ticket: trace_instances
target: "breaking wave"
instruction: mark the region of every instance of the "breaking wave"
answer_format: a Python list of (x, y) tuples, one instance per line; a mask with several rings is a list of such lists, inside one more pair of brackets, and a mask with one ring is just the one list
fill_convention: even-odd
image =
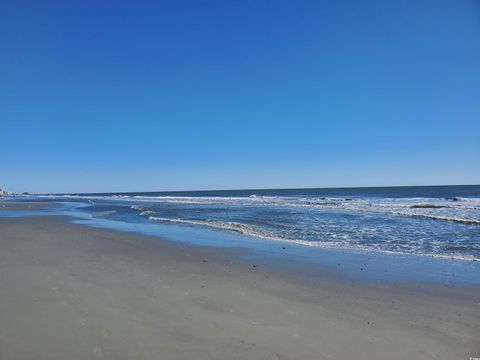
[[(228, 222), (208, 220), (191, 220), (176, 218), (172, 218), (149, 216), (148, 219), (155, 221), (180, 224), (186, 225), (201, 226), (240, 233), (244, 235), (256, 237), (263, 239), (312, 247), (328, 248), (333, 249), (348, 249), (360, 251), (378, 251), (395, 254), (410, 254), (418, 256), (425, 256), (437, 258), (451, 259), (469, 261), (479, 261), (475, 256), (468, 254), (461, 254), (455, 253), (449, 254), (429, 253), (393, 251), (379, 247), (369, 247), (356, 244), (352, 244), (347, 242), (318, 242), (294, 239), (277, 236), (270, 232), (255, 226), (236, 222)], [(464, 250), (465, 248), (459, 247), (451, 250)]]
[[(263, 196), (253, 195), (248, 197), (194, 196), (126, 196), (122, 195), (106, 196), (97, 196), (63, 195), (69, 198), (85, 199), (92, 203), (96, 200), (161, 204), (196, 205), (202, 205), (206, 206), (213, 205), (244, 206), (248, 207), (255, 206), (263, 206), (311, 209), (329, 209), (356, 212), (363, 212), (387, 214), (398, 216), (408, 216), (443, 221), (449, 221), (480, 226), (480, 198), (465, 198), (459, 197), (440, 199), (442, 198), (353, 198), (323, 197)], [(141, 205), (133, 205), (131, 209), (140, 209)]]

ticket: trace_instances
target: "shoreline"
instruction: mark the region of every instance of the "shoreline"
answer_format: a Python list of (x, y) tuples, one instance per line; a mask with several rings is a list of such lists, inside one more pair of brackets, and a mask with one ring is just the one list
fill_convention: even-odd
[(449, 286), (457, 284), (480, 286), (480, 262), (475, 260), (431, 255), (350, 248), (336, 248), (320, 246), (308, 246), (249, 236), (238, 232), (222, 230), (208, 227), (156, 222), (137, 222), (108, 220), (93, 216), (87, 211), (83, 211), (84, 203), (32, 201), (0, 201), (0, 216), (12, 218), (34, 216), (67, 216), (70, 222), (84, 226), (152, 236), (174, 243), (211, 248), (236, 248), (241, 250), (238, 254), (246, 259), (255, 259), (279, 270), (286, 269), (291, 272), (298, 272), (305, 276), (315, 272), (316, 267), (328, 269), (334, 274), (356, 281), (377, 282), (417, 282), (426, 284), (433, 283)]
[(405, 284), (367, 283), (332, 275), (326, 268), (316, 268), (316, 277), (279, 269), (264, 263), (253, 268), (253, 262), (237, 256), (239, 250), (203, 247), (165, 241), (158, 238), (134, 233), (94, 228), (68, 223), (64, 217), (0, 218), (0, 263), (1, 269), (0, 296), (0, 354), (2, 359), (23, 358), (75, 359), (88, 358), (158, 358), (159, 354), (169, 354), (161, 358), (258, 359), (320, 359), (336, 358), (377, 359), (432, 358), (435, 354), (439, 359), (466, 358), (480, 354), (479, 322), (480, 287), (464, 285), (446, 286), (416, 283)]

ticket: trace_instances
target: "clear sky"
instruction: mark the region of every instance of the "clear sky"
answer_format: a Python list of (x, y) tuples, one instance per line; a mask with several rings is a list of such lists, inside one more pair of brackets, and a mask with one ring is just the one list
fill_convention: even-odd
[(263, 1), (259, 0), (185, 1), (27, 1), (0, 1), (0, 186), (13, 191), (66, 192), (354, 186), (480, 183), (480, 2), (452, 0), (376, 1)]

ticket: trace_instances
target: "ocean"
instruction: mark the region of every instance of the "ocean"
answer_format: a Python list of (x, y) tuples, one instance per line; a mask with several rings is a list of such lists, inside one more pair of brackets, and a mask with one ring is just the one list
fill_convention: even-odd
[(44, 195), (39, 197), (55, 198), (60, 201), (84, 204), (81, 210), (88, 213), (89, 218), (131, 224), (161, 224), (165, 226), (173, 225), (193, 229), (209, 228), (215, 231), (217, 235), (233, 233), (243, 235), (251, 240), (267, 240), (283, 246), (293, 244), (307, 248), (325, 248), (426, 256), (471, 261), (480, 260), (480, 185), (463, 186), (426, 186), (404, 187), (292, 189), (163, 192), (67, 194)]

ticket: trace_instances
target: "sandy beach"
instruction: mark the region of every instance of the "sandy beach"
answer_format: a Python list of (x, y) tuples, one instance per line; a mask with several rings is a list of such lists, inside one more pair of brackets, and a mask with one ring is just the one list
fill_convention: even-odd
[(373, 284), (349, 281), (319, 270), (316, 276), (307, 277), (238, 260), (234, 255), (235, 250), (182, 245), (147, 236), (85, 227), (68, 223), (68, 217), (43, 217), (0, 219), (0, 356), (1, 360), (22, 359), (270, 359), (464, 359), (480, 355), (479, 326), (480, 291), (478, 287), (407, 284)]
[(480, 360), (480, 43), (480, 1), (114, 1), (0, 1), (0, 37), (4, 55), (0, 57), (1, 100), (0, 115), (0, 360)]

